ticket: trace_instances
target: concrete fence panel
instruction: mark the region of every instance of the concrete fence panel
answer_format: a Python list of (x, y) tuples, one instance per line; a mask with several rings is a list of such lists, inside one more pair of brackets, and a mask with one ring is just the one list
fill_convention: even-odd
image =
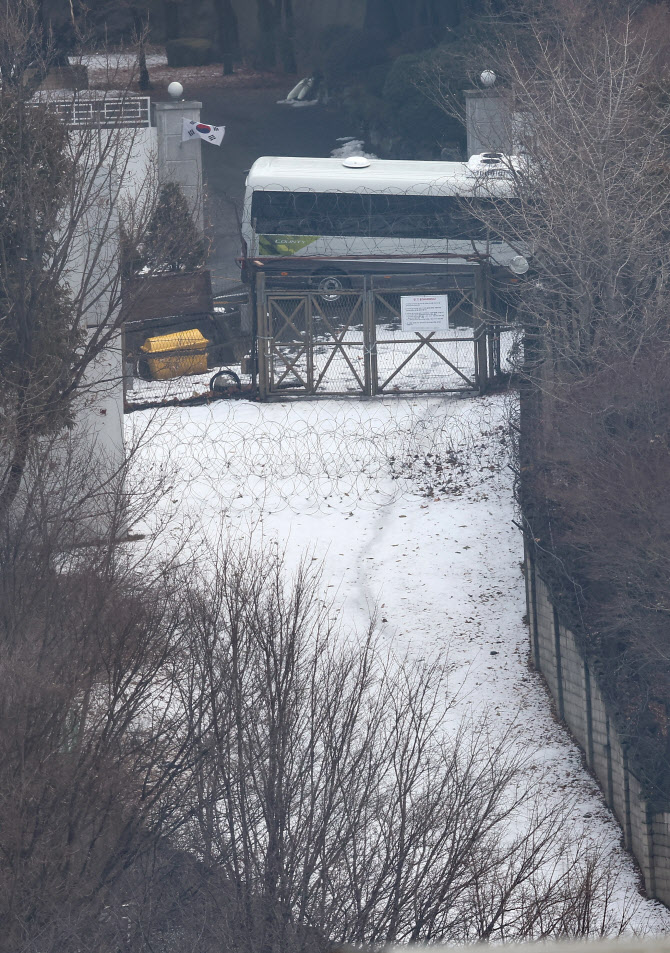
[(624, 842), (639, 864), (648, 894), (670, 906), (670, 812), (655, 812), (646, 799), (639, 780), (631, 770), (626, 750), (598, 683), (598, 677), (589, 664), (575, 634), (562, 623), (547, 586), (539, 575), (531, 555), (527, 551), (525, 563), (526, 592), (532, 663), (544, 676), (559, 716), (583, 750), (587, 762), (599, 782), (607, 803), (621, 824)]

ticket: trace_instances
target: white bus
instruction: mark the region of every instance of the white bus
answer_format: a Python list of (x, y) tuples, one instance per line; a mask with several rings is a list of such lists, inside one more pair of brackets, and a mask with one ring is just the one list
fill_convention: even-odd
[(320, 291), (336, 293), (349, 285), (349, 275), (392, 270), (401, 263), (415, 271), (488, 259), (492, 265), (522, 274), (529, 264), (509, 246), (489, 234), (472, 211), (472, 203), (514, 199), (513, 180), (508, 159), (493, 153), (471, 158), (469, 162), (447, 162), (368, 159), (362, 156), (340, 158), (261, 157), (254, 163), (247, 176), (242, 228), (244, 258), (273, 275), (300, 275)]

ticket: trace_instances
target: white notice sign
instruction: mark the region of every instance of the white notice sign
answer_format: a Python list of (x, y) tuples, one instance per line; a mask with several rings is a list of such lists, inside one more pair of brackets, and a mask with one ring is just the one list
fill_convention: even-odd
[(433, 332), (441, 332), (449, 330), (448, 309), (448, 295), (411, 295), (409, 296), (401, 296), (401, 329), (406, 332), (417, 332), (423, 335)]

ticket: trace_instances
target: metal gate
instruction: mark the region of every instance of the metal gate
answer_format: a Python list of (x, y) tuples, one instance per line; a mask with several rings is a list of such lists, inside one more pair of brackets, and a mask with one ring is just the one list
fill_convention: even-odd
[[(372, 276), (349, 279), (352, 287), (331, 293), (265, 285), (265, 275), (258, 273), (256, 288), (258, 367), (261, 400), (284, 395), (361, 395), (481, 391), (496, 368), (495, 345), (483, 317), (483, 287), (479, 270), (447, 275), (438, 281), (434, 276)], [(407, 296), (447, 295), (450, 319), (447, 331), (419, 333), (403, 330), (401, 316), (403, 299)]]

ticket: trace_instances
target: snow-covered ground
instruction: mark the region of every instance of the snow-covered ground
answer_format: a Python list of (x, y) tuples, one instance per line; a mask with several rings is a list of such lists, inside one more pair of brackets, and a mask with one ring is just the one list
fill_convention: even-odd
[[(137, 66), (138, 58), (136, 52), (106, 52), (85, 54), (68, 57), (71, 65), (82, 65), (88, 68), (89, 72), (127, 70)], [(146, 67), (162, 66), (167, 64), (167, 56), (163, 53), (150, 53), (146, 55)]]
[[(156, 517), (171, 516), (175, 535), (186, 534), (189, 548), (204, 555), (219, 539), (280, 545), (290, 567), (305, 555), (323, 561), (323, 581), (345, 627), (364, 631), (375, 609), (384, 638), (401, 654), (406, 650), (419, 656), (448, 655), (451, 664), (450, 689), (458, 695), (454, 713), (487, 716), (495, 732), (511, 732), (550, 801), (575, 796), (572, 820), (575, 838), (610, 843), (612, 854), (619, 854), (620, 833), (595, 784), (582, 766), (579, 750), (552, 718), (549, 698), (539, 677), (528, 668), (528, 633), (521, 561), (522, 541), (513, 521), (512, 475), (505, 461), (505, 397), (458, 399), (435, 396), (362, 400), (326, 400), (264, 405), (222, 401), (209, 406), (134, 413), (126, 418), (130, 434), (146, 426), (150, 436), (139, 456), (144, 472), (167, 465), (172, 468), (171, 490)], [(630, 926), (659, 933), (670, 929), (670, 913), (662, 905), (641, 899)], [(633, 862), (622, 854), (616, 889), (619, 902), (635, 894), (637, 881)]]

